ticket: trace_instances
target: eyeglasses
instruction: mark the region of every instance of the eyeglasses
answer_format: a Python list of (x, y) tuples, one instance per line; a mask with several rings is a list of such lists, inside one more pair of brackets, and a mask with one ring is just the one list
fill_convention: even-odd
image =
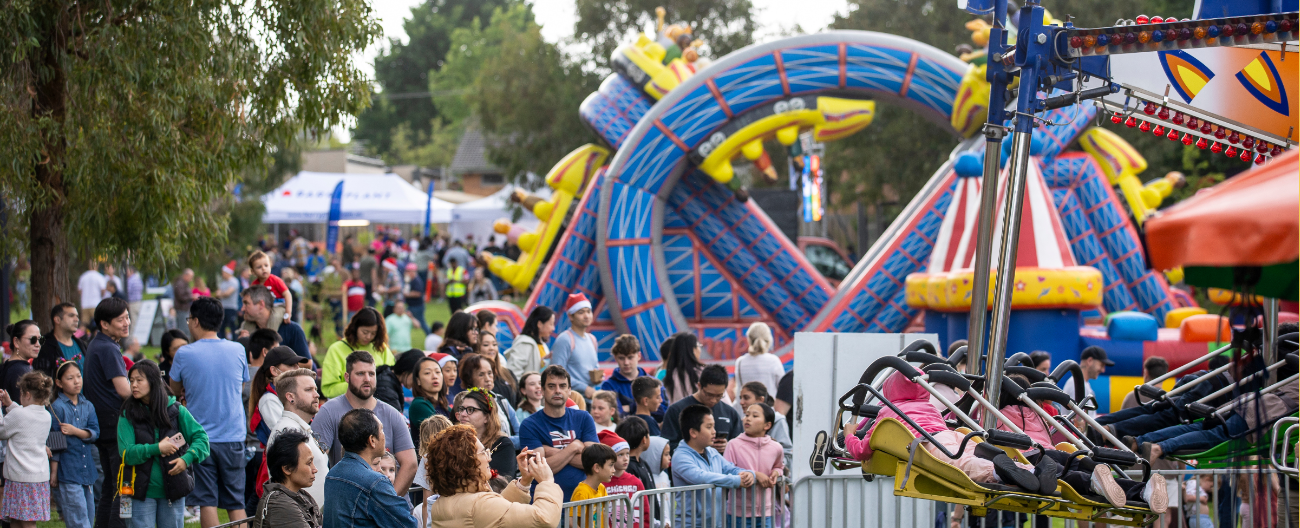
[(477, 452), (477, 454), (486, 456), (490, 458), (493, 455), (497, 448), (496, 449), (495, 444), (493, 447), (489, 447), (485, 446)]
[(38, 335), (39, 336), (31, 336), (29, 339), (29, 343), (32, 345), (36, 345), (43, 344), (44, 338)]
[(483, 410), (477, 407), (461, 406), (453, 409), (454, 414), (462, 414), (471, 415), (476, 412), (480, 412)]

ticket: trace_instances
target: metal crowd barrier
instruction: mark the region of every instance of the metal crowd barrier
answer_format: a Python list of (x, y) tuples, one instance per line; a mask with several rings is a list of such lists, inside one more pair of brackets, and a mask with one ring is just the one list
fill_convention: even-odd
[(722, 488), (707, 484), (641, 491), (631, 496), (621, 494), (563, 504), (563, 525), (567, 528), (659, 528), (667, 526), (674, 528), (791, 528), (789, 480), (782, 477), (771, 488), (762, 488), (756, 484), (748, 488)]

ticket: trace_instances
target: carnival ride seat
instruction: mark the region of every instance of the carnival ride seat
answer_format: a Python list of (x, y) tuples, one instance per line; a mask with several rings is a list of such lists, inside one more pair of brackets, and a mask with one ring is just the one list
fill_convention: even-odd
[[(969, 394), (974, 376), (960, 374), (934, 352), (933, 346), (923, 341), (913, 343), (897, 356), (881, 358), (868, 367), (855, 387), (840, 398), (835, 423), (835, 442), (830, 446), (829, 457), (832, 464), (841, 469), (859, 467), (866, 479), (871, 480), (877, 475), (895, 477), (895, 495), (971, 506), (974, 515), (985, 515), (989, 509), (1002, 510), (1092, 521), (1102, 520), (1117, 525), (1144, 526), (1157, 517), (1145, 504), (1132, 502), (1119, 507), (1105, 502), (1103, 498), (1081, 493), (1059, 479), (1057, 492), (1045, 495), (1013, 486), (993, 483), (977, 483), (957, 467), (935, 456), (921, 446), (924, 441), (934, 441), (927, 433), (919, 439), (897, 418), (874, 419), (883, 407), (871, 404), (867, 398), (874, 397), (911, 423), (872, 383), (880, 373), (893, 369), (934, 393), (929, 382), (942, 383)], [(851, 460), (841, 445), (844, 413), (872, 418), (876, 426), (869, 443), (874, 455), (864, 463)], [(989, 441), (1019, 462), (1029, 463), (1021, 450), (1036, 447), (1028, 437), (1020, 433), (995, 430), (981, 431), (960, 427), (955, 430), (967, 439), (958, 448), (957, 457), (967, 448), (966, 441), (977, 443)], [(945, 402), (958, 417), (973, 427), (975, 422), (949, 402)], [(912, 367), (911, 362), (922, 363), (922, 371)], [(1072, 452), (1074, 446), (1065, 444)]]
[[(1256, 466), (1270, 462), (1260, 457), (1273, 451), (1275, 442), (1266, 442), (1261, 439), (1251, 442), (1248, 438), (1250, 432), (1204, 450), (1182, 450), (1168, 454), (1167, 458), (1179, 461), (1200, 469), (1211, 469)], [(1300, 413), (1294, 413), (1268, 426), (1261, 427), (1251, 433), (1263, 435), (1265, 431), (1274, 429), (1285, 421), (1300, 419)], [(1287, 457), (1287, 462), (1294, 462), (1296, 456), (1294, 452)]]

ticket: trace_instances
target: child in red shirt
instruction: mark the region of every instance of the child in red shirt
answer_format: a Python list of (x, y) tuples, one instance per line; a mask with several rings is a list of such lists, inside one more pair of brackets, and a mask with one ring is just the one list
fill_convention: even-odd
[(346, 307), (348, 320), (364, 307), (366, 292), (365, 283), (360, 280), (360, 273), (358, 269), (352, 269), (350, 272), (350, 279), (344, 283), (343, 287), (346, 300)]
[[(271, 274), (271, 265), (269, 257), (258, 249), (250, 255), (247, 262), (252, 274), (251, 287), (264, 286), (270, 290), (275, 298), (275, 303), (267, 322), (267, 328), (277, 331), (282, 321), (287, 322), (292, 311), (292, 297), (286, 284), (278, 277)], [(250, 332), (257, 330), (256, 324), (246, 320), (242, 327)]]
[[(599, 433), (598, 437), (602, 443), (612, 448), (616, 455), (614, 466), (614, 474), (612, 479), (604, 485), (607, 496), (622, 494), (630, 497), (636, 493), (645, 489), (640, 479), (627, 471), (630, 461), (630, 448), (628, 442), (612, 431), (606, 430)], [(615, 503), (612, 519), (627, 519), (630, 513), (622, 511), (625, 507), (620, 504)], [(640, 528), (640, 522), (634, 523), (634, 528)], [(649, 511), (646, 507), (642, 508), (643, 515)]]

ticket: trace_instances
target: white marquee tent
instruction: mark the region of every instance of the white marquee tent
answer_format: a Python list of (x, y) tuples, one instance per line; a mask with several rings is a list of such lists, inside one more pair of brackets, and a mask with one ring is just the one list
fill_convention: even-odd
[[(367, 174), (300, 172), (277, 189), (263, 196), (266, 211), (263, 217), (263, 223), (327, 223), (331, 196), (335, 186), (341, 179), (344, 183), (340, 220), (365, 220), (375, 223), (424, 224), (429, 197), (396, 174)], [(453, 204), (436, 198), (432, 198), (430, 217), (432, 223), (447, 223), (452, 221)]]
[[(493, 223), (499, 219), (511, 219), (511, 213), (509, 197), (516, 187), (509, 185), (495, 193), (481, 199), (454, 206), (451, 215), (450, 233), (453, 239), (465, 239), (466, 235), (472, 235), (476, 241), (487, 240), (493, 233)], [(540, 222), (530, 211), (524, 211), (517, 224), (531, 230)], [(544, 187), (533, 193), (542, 198), (549, 197), (551, 189)]]

